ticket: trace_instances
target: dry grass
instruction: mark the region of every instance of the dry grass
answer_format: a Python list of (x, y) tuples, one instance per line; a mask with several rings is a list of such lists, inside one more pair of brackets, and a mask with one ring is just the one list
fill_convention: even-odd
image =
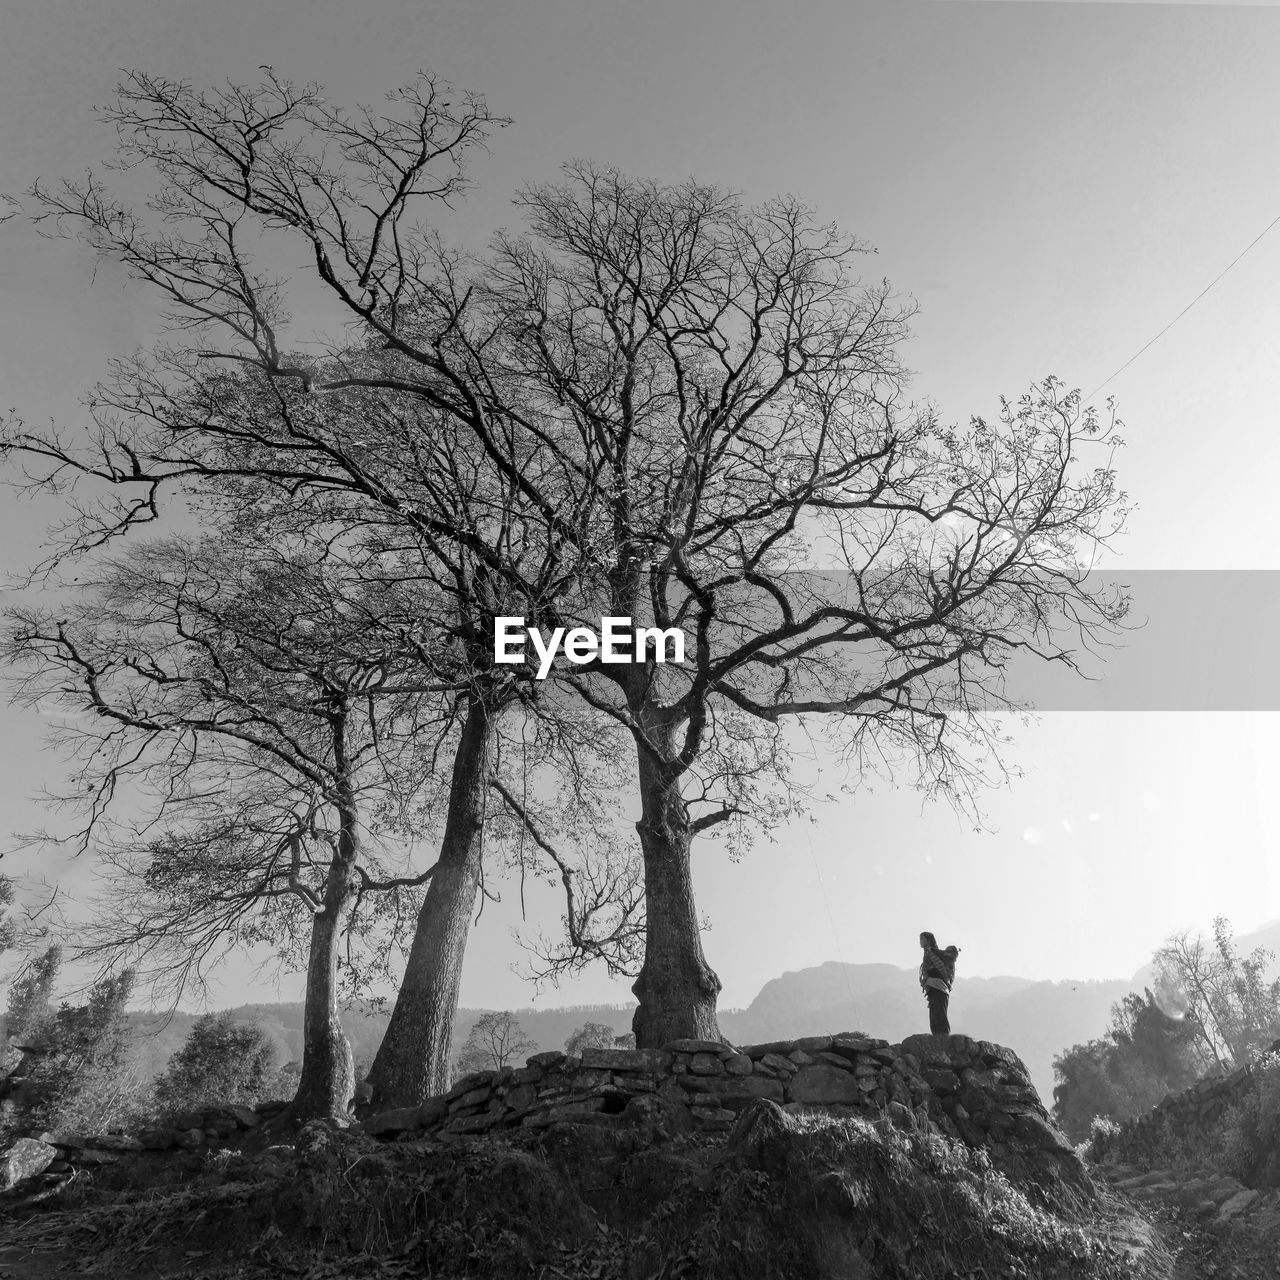
[(81, 1183), (77, 1203), (9, 1215), (7, 1237), (27, 1250), (73, 1252), (81, 1274), (250, 1280), (268, 1276), (328, 1280), (407, 1276), (516, 1280), (755, 1280), (768, 1276), (829, 1280), (965, 1280), (969, 1277), (1038, 1280), (1169, 1280), (1172, 1263), (1145, 1221), (1110, 1194), (1056, 1205), (1044, 1188), (1015, 1185), (980, 1154), (933, 1133), (912, 1133), (862, 1121), (791, 1117), (767, 1108), (741, 1122), (730, 1142), (685, 1138), (654, 1145), (637, 1133), (576, 1126), (451, 1144), (380, 1144), (340, 1134), (299, 1154), (279, 1151), (207, 1161), (184, 1181), (162, 1186)]

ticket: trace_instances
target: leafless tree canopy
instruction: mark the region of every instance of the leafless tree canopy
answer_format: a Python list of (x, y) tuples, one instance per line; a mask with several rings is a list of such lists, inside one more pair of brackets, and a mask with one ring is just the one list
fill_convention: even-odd
[[(417, 211), (460, 191), (463, 160), (498, 123), (479, 101), (420, 78), (382, 112), (343, 113), (271, 73), (261, 87), (208, 93), (135, 73), (111, 110), (125, 158), (158, 180), (144, 215), (117, 203), (97, 179), (34, 191), (45, 225), (80, 233), (167, 299), (173, 342), (125, 366), (93, 397), (91, 442), (10, 425), (5, 446), (49, 485), (86, 477), (106, 485), (66, 528), (62, 549), (89, 549), (154, 516), (166, 485), (199, 490), (248, 484), (304, 512), (316, 501), (352, 504), (391, 541), (405, 539), (467, 620), (475, 660), (489, 621), (504, 610), (547, 628), (618, 615), (685, 630), (689, 662), (560, 665), (548, 690), (513, 672), (507, 692), (534, 713), (572, 698), (633, 741), (646, 905), (636, 1033), (642, 1046), (685, 1035), (714, 1035), (717, 980), (701, 953), (689, 860), (692, 839), (717, 828), (781, 820), (794, 802), (781, 723), (821, 718), (857, 767), (908, 761), (923, 784), (962, 801), (1001, 767), (989, 711), (1009, 706), (1002, 673), (1018, 651), (1062, 664), (1123, 620), (1126, 602), (1091, 588), (1087, 572), (1127, 509), (1112, 468), (1117, 426), (1050, 377), (988, 418), (953, 427), (908, 397), (898, 355), (913, 309), (884, 282), (860, 279), (867, 250), (788, 197), (750, 208), (737, 195), (690, 181), (672, 187), (580, 162), (518, 196), (525, 232), (500, 235), (483, 255), (460, 255), (417, 220)], [(282, 235), (306, 248), (310, 271), (350, 326), (341, 349), (301, 351), (288, 347), (288, 280), (259, 266)], [(497, 787), (508, 813), (549, 857), (555, 845), (536, 816)], [(565, 917), (578, 952), (596, 892), (582, 884)]]
[(523, 1031), (513, 1013), (492, 1011), (482, 1014), (471, 1031), (458, 1056), (457, 1069), (461, 1074), (498, 1069), (522, 1061), (538, 1046)]

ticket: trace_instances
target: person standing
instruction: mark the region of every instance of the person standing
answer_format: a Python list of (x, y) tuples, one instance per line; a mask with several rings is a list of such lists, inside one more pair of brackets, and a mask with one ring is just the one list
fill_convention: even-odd
[(948, 1009), (950, 992), (954, 981), (956, 961), (960, 949), (953, 945), (939, 950), (934, 934), (922, 931), (920, 939), (923, 957), (919, 972), (919, 981), (928, 1004), (930, 1032), (935, 1035), (950, 1035)]

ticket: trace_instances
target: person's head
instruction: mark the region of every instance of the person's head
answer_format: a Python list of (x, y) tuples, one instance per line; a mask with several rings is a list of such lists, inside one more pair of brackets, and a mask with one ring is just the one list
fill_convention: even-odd
[(945, 948), (943, 954), (947, 955), (949, 958), (954, 959), (959, 953), (959, 948), (954, 945), (950, 945)]
[(922, 949), (936, 948), (936, 940), (934, 936), (931, 932), (921, 932), (920, 937), (920, 945)]

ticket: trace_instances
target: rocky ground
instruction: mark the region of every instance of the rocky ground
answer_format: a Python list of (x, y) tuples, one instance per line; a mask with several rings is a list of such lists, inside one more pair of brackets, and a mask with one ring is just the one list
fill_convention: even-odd
[(412, 1276), (458, 1280), (1064, 1280), (1280, 1280), (1280, 1192), (1258, 1192), (1213, 1172), (1150, 1168), (1153, 1147), (1087, 1166), (1049, 1121), (1015, 1053), (963, 1037), (917, 1037), (898, 1046), (849, 1032), (737, 1049), (707, 1042), (674, 1042), (657, 1053), (536, 1054), (526, 1067), (468, 1077), (427, 1106), (287, 1130), (278, 1106), (208, 1108), (132, 1134), (41, 1134), (7, 1145), (0, 1164), (0, 1280), (44, 1280), (81, 1275), (126, 1280), (367, 1280)]
[(648, 1124), (560, 1123), (539, 1130), (384, 1142), (360, 1133), (309, 1126), (291, 1143), (237, 1151), (187, 1153), (164, 1162), (164, 1182), (147, 1181), (138, 1162), (83, 1170), (46, 1200), (31, 1195), (9, 1202), (0, 1227), (0, 1279), (38, 1280), (87, 1275), (133, 1280), (257, 1280), (285, 1276), (314, 1280), (369, 1280), (413, 1276), (515, 1280), (959, 1280), (1160, 1280), (1175, 1274), (1141, 1214), (1112, 1191), (1058, 1203), (1040, 1187), (1016, 1185), (962, 1143), (931, 1132), (912, 1132), (855, 1118), (797, 1116), (761, 1099), (742, 1111), (729, 1134), (661, 1133)]
[(1150, 1222), (1172, 1257), (1170, 1280), (1274, 1280), (1280, 1276), (1280, 1190), (1258, 1191), (1211, 1169), (1181, 1171), (1120, 1164), (1102, 1166), (1101, 1173), (1118, 1194), (1137, 1207)]

